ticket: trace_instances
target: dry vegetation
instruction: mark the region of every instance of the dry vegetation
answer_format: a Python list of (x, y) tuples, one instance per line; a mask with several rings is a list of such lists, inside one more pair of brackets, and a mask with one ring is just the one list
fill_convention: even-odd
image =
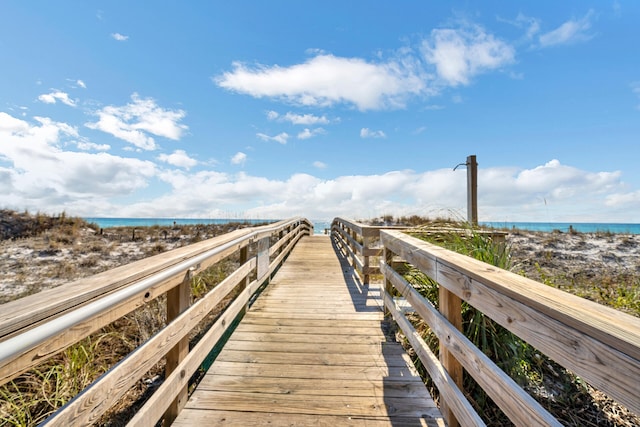
[[(54, 217), (0, 210), (0, 304), (24, 296), (171, 249), (228, 232), (247, 224), (134, 228), (124, 227), (101, 230), (95, 225), (62, 214)], [(511, 270), (547, 284), (616, 308), (640, 317), (640, 236), (618, 235), (606, 233), (538, 233), (509, 230), (506, 252), (488, 250), (484, 253), (494, 261), (507, 263)], [(36, 425), (165, 325), (165, 304), (162, 297), (133, 312), (0, 388), (0, 426)], [(508, 363), (501, 366), (515, 366), (523, 384), (565, 424), (579, 426), (640, 426), (640, 419), (526, 345), (519, 342), (517, 355), (507, 353)], [(165, 367), (160, 362), (101, 419), (100, 425), (123, 426), (163, 380)], [(232, 258), (197, 276), (192, 283), (193, 299), (202, 296), (237, 267), (237, 258)], [(432, 227), (460, 226), (447, 220), (428, 220), (415, 216), (398, 220), (388, 216), (376, 222), (380, 225), (402, 224), (415, 227), (426, 224)], [(468, 393), (490, 425), (509, 425), (482, 395)], [(223, 302), (191, 336), (193, 343), (227, 306)], [(479, 317), (484, 332), (494, 333), (499, 341), (513, 339)], [(467, 324), (471, 326), (477, 317), (470, 312)], [(433, 292), (426, 285), (424, 293)], [(423, 326), (426, 335), (429, 328)]]
[[(411, 226), (415, 236), (561, 289), (640, 317), (640, 236), (605, 233), (578, 233), (572, 230), (568, 234), (557, 231), (550, 233), (510, 230), (504, 244), (494, 242), (488, 235), (472, 232), (463, 239), (454, 233), (431, 232), (449, 228), (468, 229), (467, 225), (446, 220), (427, 220), (416, 217), (395, 219), (387, 217), (379, 220), (378, 224)], [(586, 383), (467, 304), (463, 304), (463, 328), (467, 337), (566, 426), (640, 426), (640, 416), (632, 413)], [(494, 426), (507, 426), (512, 425), (469, 375), (465, 375), (464, 385), (465, 393), (487, 424)], [(438, 286), (418, 270), (409, 267), (403, 274), (425, 297), (438, 304)], [(436, 354), (439, 346), (428, 326), (418, 319), (414, 319), (415, 325)], [(419, 364), (419, 359), (414, 358), (437, 400), (437, 391)]]
[[(63, 214), (53, 217), (0, 210), (0, 304), (143, 258), (254, 224), (235, 223), (219, 225), (189, 225), (169, 227), (120, 227), (103, 230), (78, 218), (70, 218)], [(163, 296), (118, 320), (0, 388), (0, 426), (32, 426), (38, 424), (163, 327), (166, 322), (165, 296)], [(100, 421), (100, 425), (116, 426), (124, 425), (164, 379), (164, 361), (152, 368)], [(204, 295), (239, 266), (238, 256), (233, 256), (192, 278), (192, 298), (196, 300)], [(191, 333), (190, 340), (192, 346), (224, 310), (235, 295), (230, 295)]]

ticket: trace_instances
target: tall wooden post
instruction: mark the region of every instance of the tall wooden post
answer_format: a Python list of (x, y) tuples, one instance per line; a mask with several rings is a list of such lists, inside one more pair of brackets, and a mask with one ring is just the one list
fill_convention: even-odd
[(476, 155), (471, 155), (467, 157), (466, 167), (467, 165), (467, 217), (468, 221), (471, 226), (478, 226), (477, 197), (477, 166)]
[[(443, 286), (439, 286), (439, 310), (448, 321), (458, 330), (462, 330), (462, 320), (461, 299)], [(447, 371), (454, 382), (461, 391), (463, 388), (463, 368), (459, 361), (450, 353), (447, 347), (447, 343), (441, 339), (439, 349), (439, 359), (443, 366)], [(446, 422), (449, 427), (459, 427), (460, 425), (450, 408), (445, 399), (441, 399), (440, 404), (440, 409)]]
[[(192, 272), (189, 270), (181, 284), (173, 288), (167, 292), (167, 324), (176, 318), (189, 307), (190, 301), (190, 296)], [(166, 358), (165, 377), (168, 377), (179, 365), (189, 352), (189, 336), (187, 335), (174, 346), (167, 354)], [(165, 425), (170, 425), (182, 409), (186, 404), (188, 397), (188, 388), (186, 385), (178, 394), (164, 414)]]

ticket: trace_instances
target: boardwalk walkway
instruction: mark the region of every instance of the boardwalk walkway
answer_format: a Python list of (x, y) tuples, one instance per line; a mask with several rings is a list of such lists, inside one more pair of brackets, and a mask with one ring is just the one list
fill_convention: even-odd
[(364, 287), (345, 260), (338, 255), (328, 236), (313, 236), (303, 238), (280, 270), (243, 319), (173, 425), (177, 426), (214, 425), (246, 426), (251, 425), (339, 426), (348, 425), (384, 426), (443, 425), (439, 412), (401, 346), (388, 335), (380, 306), (379, 289), (374, 285)]

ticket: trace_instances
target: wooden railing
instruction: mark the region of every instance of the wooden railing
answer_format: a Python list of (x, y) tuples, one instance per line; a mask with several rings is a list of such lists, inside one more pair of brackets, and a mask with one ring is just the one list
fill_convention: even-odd
[[(98, 379), (80, 394), (46, 420), (46, 425), (88, 425), (94, 423), (152, 367), (166, 357), (166, 375), (164, 381), (129, 424), (153, 426), (164, 415), (167, 426), (186, 403), (188, 382), (211, 350), (246, 307), (252, 296), (273, 274), (303, 235), (313, 234), (313, 226), (307, 219), (295, 218), (265, 226), (242, 229), (214, 238), (155, 256), (3, 305), (0, 315), (0, 386), (134, 310), (164, 294), (167, 298), (167, 325)], [(239, 252), (240, 267), (199, 300), (190, 305), (190, 286), (192, 276)], [(193, 348), (189, 350), (189, 334), (232, 290), (241, 290), (233, 301)]]
[[(373, 255), (372, 247), (362, 241), (379, 235), (380, 270), (383, 275), (385, 288), (383, 295), (385, 308), (402, 330), (440, 392), (440, 408), (450, 426), (461, 424), (465, 426), (485, 425), (461, 391), (463, 369), (469, 373), (515, 425), (562, 425), (461, 333), (461, 302), (465, 301), (478, 310), (599, 390), (637, 414), (640, 414), (640, 319), (578, 297), (410, 236), (398, 230), (386, 230), (337, 218), (333, 227), (334, 238), (346, 251), (365, 274), (373, 272), (374, 268), (357, 259), (364, 254)], [(394, 267), (406, 263), (416, 267), (439, 285), (439, 311), (400, 275)], [(408, 303), (439, 339), (439, 358), (434, 354), (406, 316)]]
[(371, 226), (347, 219), (339, 218), (334, 218), (331, 228), (333, 236), (351, 260), (353, 266), (363, 278), (363, 283), (369, 284), (371, 274), (379, 274), (378, 257), (382, 256), (382, 248), (380, 244), (380, 229), (403, 229), (407, 227), (383, 226)]

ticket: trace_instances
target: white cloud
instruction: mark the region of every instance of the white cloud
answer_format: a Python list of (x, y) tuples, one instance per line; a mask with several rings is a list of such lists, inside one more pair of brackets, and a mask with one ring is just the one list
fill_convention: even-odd
[(423, 42), (422, 51), (427, 62), (435, 66), (439, 77), (448, 85), (452, 86), (465, 85), (469, 84), (472, 78), (478, 74), (488, 71), (501, 68), (514, 62), (515, 49), (507, 43), (489, 34), (481, 26), (468, 26), (460, 29), (438, 29), (432, 30), (430, 39)]
[(171, 154), (160, 154), (157, 159), (171, 165), (188, 169), (198, 164), (197, 160), (192, 158), (183, 150), (176, 150)]
[(231, 163), (235, 165), (244, 165), (245, 162), (247, 158), (246, 154), (242, 152), (237, 152), (231, 159)]
[(129, 39), (129, 36), (121, 34), (116, 32), (117, 33), (112, 33), (111, 36), (114, 39), (118, 41), (125, 41)]
[(42, 94), (38, 96), (38, 100), (45, 103), (50, 104), (55, 104), (58, 100), (64, 104), (73, 107), (77, 106), (74, 100), (70, 99), (68, 94), (64, 92), (60, 91), (54, 91), (47, 94)]
[(314, 161), (313, 164), (314, 167), (318, 169), (325, 169), (329, 166), (325, 163), (320, 161)]
[(257, 133), (256, 136), (262, 140), (265, 141), (274, 141), (284, 145), (285, 144), (286, 144), (289, 137), (291, 137), (285, 132), (283, 132), (275, 136), (270, 136), (263, 133)]
[[(185, 169), (163, 169), (148, 161), (100, 153), (72, 152), (63, 147), (75, 147), (83, 138), (73, 126), (41, 117), (29, 122), (0, 112), (0, 205), (11, 208), (55, 213), (65, 211), (73, 215), (137, 217), (184, 216), (229, 217), (229, 213), (255, 218), (284, 218), (299, 214), (314, 219), (328, 219), (338, 216), (366, 219), (386, 214), (403, 215), (455, 216), (462, 219), (466, 210), (466, 173), (449, 168), (419, 172), (404, 170), (372, 175), (352, 175), (323, 179), (307, 174), (295, 174), (283, 179), (274, 179), (242, 173), (232, 174), (208, 170), (192, 172), (186, 169), (191, 161), (178, 150), (162, 161), (174, 161)], [(552, 160), (544, 164), (527, 169), (512, 167), (492, 167), (479, 169), (479, 215), (481, 221), (509, 221), (590, 222), (605, 219), (610, 222), (633, 222), (640, 207), (640, 191), (624, 184), (619, 171), (591, 172)], [(132, 203), (131, 195), (151, 184), (155, 177), (167, 188), (153, 188), (156, 196)], [(319, 169), (326, 168), (325, 162), (317, 161), (312, 165)], [(238, 161), (247, 158), (238, 153), (233, 157)]]
[(308, 139), (325, 133), (325, 131), (323, 128), (319, 128), (313, 129), (305, 128), (302, 132), (298, 133), (297, 138), (300, 139)]
[(1, 173), (4, 184), (10, 186), (9, 191), (0, 195), (0, 205), (20, 209), (38, 210), (45, 212), (78, 211), (95, 209), (99, 206), (106, 204), (108, 199), (112, 197), (120, 198), (148, 185), (148, 180), (156, 174), (155, 164), (137, 159), (114, 156), (103, 152), (97, 153), (67, 151), (63, 147), (86, 144), (86, 148), (92, 147), (88, 142), (75, 143), (80, 137), (76, 128), (65, 123), (56, 122), (48, 118), (36, 117), (34, 123), (21, 120), (4, 113), (0, 113), (0, 158), (10, 164), (10, 168), (4, 168)]
[(183, 132), (189, 127), (179, 123), (187, 114), (182, 110), (173, 110), (160, 108), (152, 98), (141, 98), (136, 92), (131, 95), (132, 102), (124, 106), (107, 106), (94, 113), (100, 118), (96, 123), (85, 123), (88, 128), (102, 131), (128, 142), (141, 149), (148, 150), (153, 150), (157, 148), (155, 141), (149, 134), (176, 140), (181, 139)]
[(291, 123), (295, 125), (306, 125), (327, 124), (331, 121), (325, 116), (318, 116), (311, 114), (296, 114), (288, 111), (285, 115), (281, 115), (274, 111), (267, 111), (267, 118), (270, 120), (277, 120), (282, 122), (286, 121)]
[(107, 151), (111, 149), (110, 145), (106, 144), (98, 144), (86, 141), (78, 141), (76, 145), (79, 150), (86, 151)]
[(301, 64), (284, 67), (275, 65), (270, 67), (261, 65), (250, 67), (238, 62), (233, 63), (233, 70), (214, 78), (214, 82), (223, 88), (240, 93), (247, 94), (257, 98), (270, 97), (305, 106), (326, 107), (341, 103), (354, 105), (361, 110), (366, 110), (403, 107), (407, 98), (411, 95), (421, 94), (426, 90), (425, 77), (420, 69), (412, 66), (410, 61), (402, 62), (371, 63), (359, 58), (347, 58), (330, 55), (318, 55)]
[(546, 47), (576, 43), (588, 40), (593, 37), (586, 32), (591, 28), (591, 19), (594, 14), (593, 10), (589, 10), (585, 16), (579, 19), (573, 19), (564, 23), (554, 30), (546, 33), (539, 36), (539, 42), (542, 47)]
[(540, 29), (540, 20), (536, 18), (526, 16), (520, 12), (514, 20), (511, 20), (502, 18), (498, 18), (498, 22), (504, 22), (514, 26), (520, 29), (524, 29), (525, 33), (524, 38), (527, 40), (532, 40), (535, 35), (539, 33)]
[(360, 137), (363, 138), (386, 138), (386, 135), (383, 131), (379, 130), (377, 131), (373, 131), (368, 128), (362, 128), (360, 132)]

